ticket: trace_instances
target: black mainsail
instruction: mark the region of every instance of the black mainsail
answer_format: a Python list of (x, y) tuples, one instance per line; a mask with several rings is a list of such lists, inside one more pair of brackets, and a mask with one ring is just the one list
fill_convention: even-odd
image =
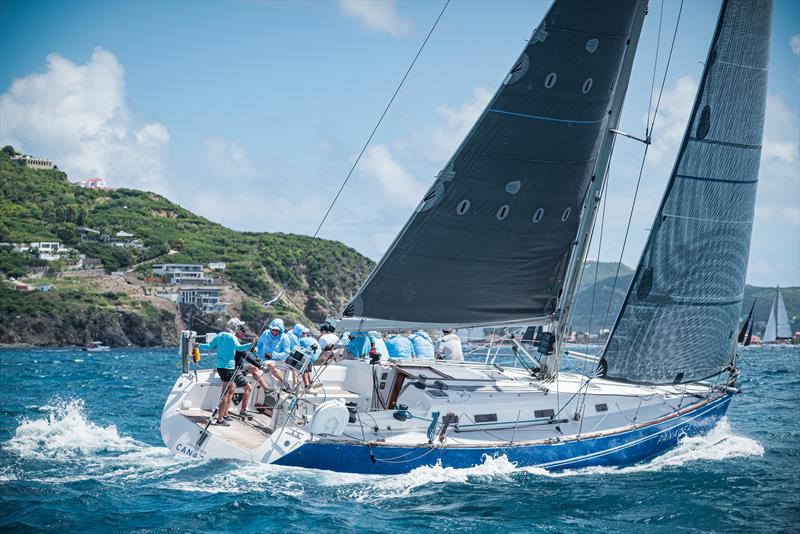
[(764, 121), (772, 3), (768, 0), (724, 0), (691, 116), (677, 160), (633, 280), (601, 360), (598, 371), (607, 378), (643, 383), (676, 383), (705, 378), (719, 372), (730, 363), (735, 348), (748, 261)]
[(344, 311), (344, 316), (423, 324), (478, 325), (551, 318), (555, 310), (578, 227), (580, 211), (593, 174), (602, 139), (607, 133), (610, 107), (617, 85), (628, 86), (618, 81), (637, 6), (636, 0), (583, 2), (556, 0), (491, 101), (361, 289)]

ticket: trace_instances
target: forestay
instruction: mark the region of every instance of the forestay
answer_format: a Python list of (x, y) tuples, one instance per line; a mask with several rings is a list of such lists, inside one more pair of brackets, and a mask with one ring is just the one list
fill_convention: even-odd
[(347, 317), (365, 317), (417, 323), (495, 324), (547, 317), (553, 313), (578, 225), (579, 211), (593, 171), (635, 11), (636, 0), (580, 2), (555, 1), (491, 101), (361, 289), (343, 313)]
[(730, 362), (735, 346), (747, 268), (764, 122), (770, 30), (771, 5), (768, 0), (725, 0), (723, 5), (690, 120), (673, 172), (633, 280), (598, 368), (608, 378), (647, 383), (669, 383), (701, 379), (724, 369)]

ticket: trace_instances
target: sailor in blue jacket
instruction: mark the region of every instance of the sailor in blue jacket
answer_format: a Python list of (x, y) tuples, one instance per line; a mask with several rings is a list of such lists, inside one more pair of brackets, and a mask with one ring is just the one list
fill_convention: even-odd
[(413, 342), (408, 337), (398, 334), (391, 334), (385, 342), (389, 357), (395, 360), (407, 360), (416, 359)]
[(290, 341), (291, 349), (293, 349), (301, 345), (301, 340), (310, 330), (302, 324), (298, 323), (294, 325), (291, 331), (286, 334)]
[[(232, 318), (228, 322), (225, 330), (216, 335), (210, 342), (197, 345), (199, 350), (206, 351), (216, 349), (217, 355), (217, 372), (222, 382), (222, 390), (225, 394), (220, 403), (216, 421), (217, 425), (230, 426), (225, 420), (229, 405), (238, 386), (243, 388), (242, 406), (246, 407), (252, 390), (252, 386), (241, 373), (235, 371), (236, 351), (247, 351), (252, 347), (253, 343), (240, 344), (235, 334), (244, 323), (236, 318)], [(228, 383), (233, 381), (237, 387), (228, 387)]]
[(282, 319), (276, 318), (270, 323), (269, 328), (261, 334), (258, 340), (256, 351), (259, 358), (280, 361), (286, 360), (292, 349), (291, 342), (284, 330), (284, 324)]
[(434, 359), (434, 346), (433, 342), (428, 334), (422, 330), (418, 330), (413, 334), (409, 336), (414, 348), (414, 352), (417, 359)]

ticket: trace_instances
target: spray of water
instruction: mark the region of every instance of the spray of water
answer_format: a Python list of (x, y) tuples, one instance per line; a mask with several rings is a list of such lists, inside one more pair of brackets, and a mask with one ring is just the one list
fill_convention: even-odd
[[(481, 464), (470, 468), (457, 469), (440, 465), (421, 467), (403, 475), (381, 476), (324, 472), (267, 465), (215, 461), (198, 463), (175, 457), (168, 449), (147, 444), (121, 434), (114, 425), (102, 426), (88, 419), (83, 402), (78, 399), (55, 399), (41, 408), (43, 416), (20, 420), (12, 438), (2, 445), (6, 451), (22, 460), (44, 461), (53, 467), (36, 473), (38, 482), (58, 484), (90, 479), (119, 481), (130, 480), (148, 481), (157, 487), (179, 491), (214, 493), (259, 493), (299, 497), (311, 489), (336, 492), (341, 497), (359, 502), (374, 502), (411, 496), (421, 488), (444, 484), (480, 483), (484, 480), (505, 481), (521, 475), (561, 477), (624, 474), (656, 471), (680, 467), (693, 462), (722, 460), (735, 457), (762, 456), (765, 450), (757, 441), (733, 433), (725, 418), (707, 435), (683, 438), (676, 448), (647, 462), (623, 468), (598, 467), (552, 472), (539, 468), (517, 467), (505, 457), (485, 457)], [(28, 477), (16, 468), (5, 466), (0, 472), (0, 483)]]

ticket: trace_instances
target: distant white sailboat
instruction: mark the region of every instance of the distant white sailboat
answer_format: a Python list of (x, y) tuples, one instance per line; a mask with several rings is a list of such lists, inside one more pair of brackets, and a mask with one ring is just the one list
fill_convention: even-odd
[(765, 331), (762, 337), (762, 343), (780, 343), (792, 338), (791, 326), (782, 294), (779, 285), (776, 289), (776, 294), (771, 307), (769, 317)]

